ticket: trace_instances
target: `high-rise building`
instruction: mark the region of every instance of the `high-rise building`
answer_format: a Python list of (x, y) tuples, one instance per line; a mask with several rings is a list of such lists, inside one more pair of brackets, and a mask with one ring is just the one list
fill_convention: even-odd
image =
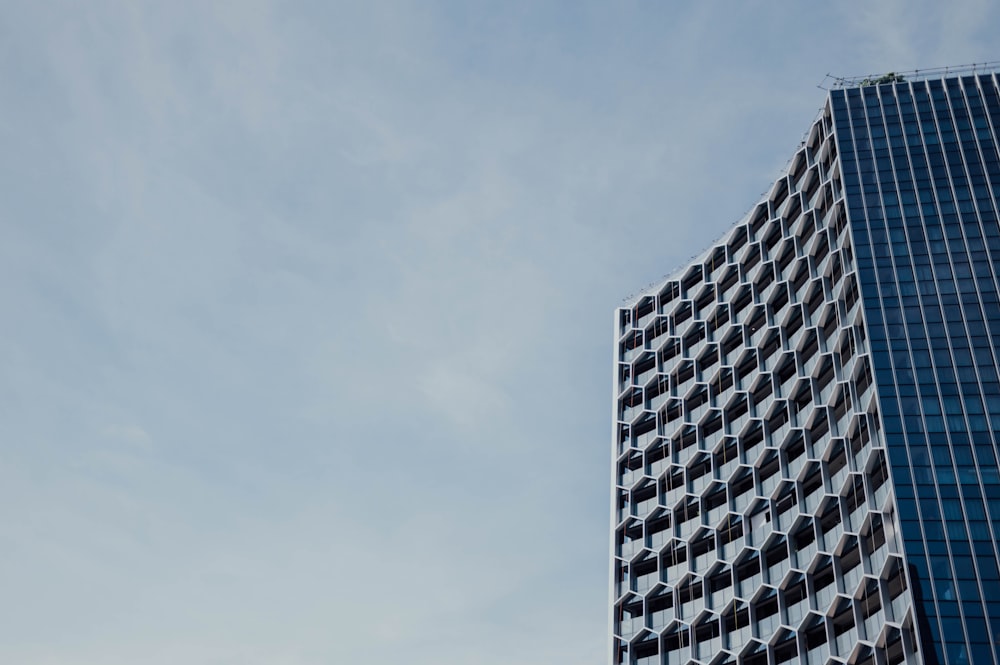
[(711, 665), (854, 664), (1000, 665), (1000, 376), (1000, 223), (1000, 89), (997, 74), (979, 69), (838, 82), (786, 171), (749, 215), (702, 255), (616, 312), (615, 327), (611, 613), (611, 663), (634, 665), (702, 663)]

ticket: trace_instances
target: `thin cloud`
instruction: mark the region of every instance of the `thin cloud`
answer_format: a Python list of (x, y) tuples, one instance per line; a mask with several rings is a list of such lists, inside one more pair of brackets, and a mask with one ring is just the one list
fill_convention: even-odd
[(144, 429), (137, 425), (131, 424), (110, 424), (102, 430), (102, 435), (111, 441), (126, 443), (139, 449), (147, 451), (153, 449), (153, 439)]

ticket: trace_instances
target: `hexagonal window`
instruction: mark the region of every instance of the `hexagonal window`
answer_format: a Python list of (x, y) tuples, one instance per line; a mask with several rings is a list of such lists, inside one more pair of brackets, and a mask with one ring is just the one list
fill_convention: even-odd
[(755, 591), (763, 584), (760, 556), (756, 550), (750, 550), (739, 556), (734, 566), (735, 595), (745, 600), (752, 596)]
[(823, 455), (823, 464), (826, 468), (826, 474), (830, 480), (828, 487), (830, 493), (839, 494), (849, 473), (847, 452), (845, 443), (843, 439), (838, 437), (832, 437)]
[(645, 544), (645, 540), (643, 534), (642, 522), (636, 521), (629, 523), (626, 528), (620, 528), (616, 533), (616, 537), (618, 556), (625, 560), (630, 560), (636, 557), (642, 550)]
[(832, 358), (832, 354), (823, 353), (819, 355), (819, 361), (816, 368), (810, 373), (816, 382), (816, 388), (819, 394), (819, 404), (826, 404), (830, 397), (835, 386), (835, 367)]
[(796, 570), (803, 571), (807, 569), (818, 552), (818, 544), (816, 540), (815, 532), (811, 520), (805, 520), (800, 523), (797, 523), (790, 537), (791, 544), (794, 555), (792, 565)]
[(885, 619), (882, 609), (882, 603), (878, 581), (869, 577), (865, 577), (863, 582), (859, 587), (855, 595), (855, 601), (861, 610), (861, 624), (864, 628), (865, 638), (873, 642), (877, 640), (881, 629), (885, 623)]
[(680, 390), (686, 390), (689, 388), (685, 384), (694, 378), (695, 370), (693, 361), (687, 359), (678, 362), (676, 367), (671, 373), (669, 378), (670, 384)]
[(687, 462), (695, 450), (698, 443), (697, 430), (695, 426), (685, 424), (677, 430), (672, 441), (672, 448), (675, 460), (682, 464)]
[(737, 325), (733, 325), (728, 327), (727, 331), (719, 343), (720, 355), (724, 364), (731, 365), (735, 365), (736, 358), (740, 355), (744, 341), (742, 327)]
[(703, 266), (698, 266), (692, 274), (694, 281), (685, 283), (684, 286), (688, 291), (688, 295), (696, 304), (699, 310), (715, 301), (715, 284), (711, 282), (704, 282), (705, 278), (703, 272)]
[(637, 485), (631, 492), (631, 501), (633, 508), (633, 512), (636, 516), (643, 517), (656, 507), (658, 499), (657, 494), (656, 483), (649, 479), (647, 479)]
[(827, 642), (826, 628), (824, 618), (816, 614), (809, 614), (807, 620), (803, 622), (802, 626), (799, 632), (804, 634), (804, 642), (806, 650), (810, 655), (809, 662), (823, 662), (823, 657), (813, 658), (812, 654), (820, 655), (819, 650), (823, 648)]
[(811, 575), (811, 583), (812, 593), (809, 597), (813, 604), (812, 609), (822, 614), (826, 613), (837, 593), (837, 585), (833, 565), (829, 559), (815, 563), (816, 569)]
[(657, 560), (654, 558), (648, 558), (631, 565), (631, 584), (630, 589), (638, 594), (645, 594), (655, 584), (659, 581), (657, 566)]
[(835, 336), (837, 332), (837, 327), (839, 324), (837, 314), (837, 308), (835, 303), (831, 302), (825, 305), (817, 318), (823, 337), (827, 340), (832, 340)]
[(850, 595), (854, 594), (864, 574), (864, 568), (861, 558), (859, 549), (855, 544), (844, 551), (836, 561), (840, 576), (843, 581), (843, 590), (845, 594)]
[(787, 397), (790, 393), (790, 389), (794, 381), (798, 376), (798, 371), (794, 352), (790, 351), (785, 351), (775, 360), (775, 368), (773, 372), (781, 389), (780, 394)]
[(691, 300), (687, 299), (681, 299), (675, 306), (670, 315), (672, 321), (672, 325), (675, 330), (683, 324), (691, 320), (693, 313), (693, 304)]
[(705, 379), (709, 382), (712, 397), (718, 402), (724, 402), (732, 397), (733, 393), (734, 379), (734, 368), (729, 365), (723, 364), (718, 367), (718, 371), (712, 376)]
[(758, 355), (756, 349), (746, 349), (735, 361), (734, 367), (738, 382), (738, 388), (742, 390), (746, 390), (753, 378), (758, 375), (759, 367)]
[(801, 339), (804, 329), (805, 319), (800, 305), (794, 304), (793, 306), (785, 310), (782, 316), (782, 325), (785, 331), (785, 337), (788, 343), (792, 348), (796, 347)]
[(844, 532), (839, 499), (832, 497), (827, 497), (816, 510), (820, 536), (817, 547), (823, 552), (832, 553)]
[(716, 442), (721, 440), (722, 436), (723, 422), (721, 409), (712, 408), (703, 411), (699, 421), (697, 423), (699, 431), (699, 435), (705, 442), (706, 446), (711, 446)]
[(675, 336), (668, 336), (663, 339), (662, 343), (657, 350), (657, 355), (661, 365), (661, 371), (668, 374), (675, 370), (678, 364), (682, 359), (680, 338)]
[(728, 424), (730, 434), (740, 436), (744, 436), (750, 422), (749, 407), (750, 403), (748, 393), (738, 391), (725, 412), (725, 419)]
[(706, 516), (705, 524), (713, 525), (726, 512), (728, 501), (727, 486), (724, 482), (717, 480), (711, 480), (705, 486), (702, 491), (703, 503), (702, 511)]
[(724, 560), (732, 560), (743, 546), (744, 525), (744, 521), (741, 515), (734, 513), (727, 513), (720, 521), (716, 527), (718, 535), (718, 542), (723, 546), (720, 555)]
[(729, 325), (730, 319), (730, 307), (728, 302), (722, 302), (706, 308), (704, 314), (704, 319), (709, 326), (709, 330), (713, 332), (718, 331)]
[(655, 552), (659, 552), (672, 536), (671, 523), (671, 515), (670, 511), (666, 509), (655, 511), (646, 519), (645, 528), (647, 536), (647, 541), (646, 546)]
[(779, 534), (772, 534), (765, 543), (762, 549), (764, 564), (767, 573), (765, 579), (771, 584), (776, 586), (790, 569), (790, 560), (787, 539)]
[(693, 621), (704, 609), (703, 586), (700, 581), (689, 586), (679, 587), (676, 611), (679, 618), (689, 622)]
[(848, 658), (858, 643), (857, 632), (855, 625), (852, 603), (846, 599), (840, 599), (834, 610), (831, 622), (833, 627), (834, 643), (834, 653), (843, 658)]
[(673, 518), (675, 526), (675, 534), (679, 537), (685, 539), (689, 539), (697, 528), (701, 526), (700, 512), (701, 504), (700, 497), (696, 495), (685, 495), (681, 502), (678, 503), (673, 510)]
[(688, 487), (691, 492), (699, 493), (703, 491), (712, 480), (712, 468), (711, 457), (708, 453), (702, 452), (698, 452), (693, 455), (687, 465), (687, 479)]
[(687, 545), (685, 541), (676, 538), (665, 546), (660, 555), (660, 566), (662, 573), (662, 579), (669, 584), (673, 584), (680, 579), (682, 575), (688, 572), (688, 565), (687, 567), (688, 556)]
[(797, 516), (796, 508), (798, 500), (794, 483), (790, 481), (781, 481), (780, 483), (771, 494), (774, 504), (774, 526), (776, 530), (787, 531)]
[(857, 468), (869, 470), (877, 468), (880, 465), (885, 465), (882, 456), (882, 450), (869, 446), (860, 451), (856, 458)]
[(642, 598), (638, 596), (629, 596), (627, 599), (622, 601), (617, 607), (617, 616), (619, 628), (618, 634), (625, 640), (631, 640), (637, 636), (640, 631), (644, 628), (644, 623)]
[(679, 297), (680, 291), (680, 286), (678, 281), (668, 281), (657, 295), (658, 303), (661, 310), (665, 312), (669, 310), (669, 306), (675, 298)]
[(691, 349), (695, 360), (698, 371), (704, 373), (711, 367), (719, 362), (719, 348), (717, 344), (709, 343), (696, 346), (699, 341), (703, 341), (707, 332), (706, 328), (702, 328), (696, 339), (690, 334), (685, 341), (685, 349)]
[(752, 402), (757, 406), (764, 404), (766, 399), (772, 394), (773, 388), (770, 374), (758, 373), (749, 386), (748, 389), (751, 395)]
[(789, 289), (785, 282), (779, 281), (772, 289), (770, 294), (767, 295), (767, 302), (768, 306), (774, 314), (775, 317), (779, 317), (787, 311), (789, 302)]
[(782, 584), (783, 607), (785, 608), (785, 624), (796, 628), (809, 610), (807, 582), (805, 576), (801, 574), (788, 576)]
[(784, 238), (773, 253), (777, 256), (777, 266), (780, 272), (784, 274), (788, 267), (792, 262), (796, 255), (796, 251), (795, 242), (790, 238)]
[(696, 320), (692, 322), (684, 333), (682, 340), (682, 345), (685, 356), (692, 357), (696, 356), (700, 351), (707, 336), (707, 331), (706, 324), (700, 320)]
[(724, 647), (734, 652), (744, 649), (751, 638), (750, 616), (748, 605), (732, 599), (721, 612), (721, 618), (724, 636), (723, 642)]
[(888, 494), (888, 475), (889, 471), (888, 466), (885, 461), (884, 451), (875, 449), (869, 462), (866, 466), (866, 474), (869, 479), (869, 484), (874, 506), (879, 509), (883, 506)]
[(744, 310), (753, 302), (753, 293), (750, 285), (744, 284), (738, 288), (730, 300), (732, 307), (735, 316), (740, 316), (745, 314)]
[(689, 549), (689, 556), (691, 557), (690, 570), (703, 574), (716, 559), (716, 546), (715, 531), (703, 527), (695, 536), (692, 540)]
[(677, 502), (684, 492), (686, 488), (685, 473), (685, 467), (675, 464), (671, 464), (665, 468), (661, 482), (661, 490), (664, 495), (664, 502), (668, 505), (672, 505)]
[(652, 595), (647, 598), (647, 610), (649, 617), (649, 624), (652, 629), (658, 631), (664, 628), (670, 621), (674, 619), (673, 604), (673, 599), (674, 595), (671, 588), (664, 586), (660, 588), (658, 593)]
[(743, 464), (733, 465), (729, 463), (722, 468), (732, 468), (733, 472), (727, 480), (729, 484), (729, 490), (732, 501), (733, 510), (740, 512), (746, 511), (754, 497), (754, 479), (752, 467)]
[(765, 416), (765, 433), (772, 446), (780, 446), (785, 445), (790, 438), (790, 433), (795, 432), (800, 432), (800, 430), (791, 430), (791, 426), (788, 411), (787, 404), (784, 400), (780, 400), (773, 405)]
[(688, 625), (680, 622), (672, 622), (666, 629), (663, 634), (663, 639), (664, 651), (666, 662), (680, 662), (675, 655), (672, 659), (670, 654), (680, 651), (690, 646), (690, 634)]
[(754, 635), (760, 639), (765, 640), (771, 640), (780, 624), (780, 617), (778, 611), (777, 593), (774, 589), (764, 586), (757, 591), (751, 601), (751, 616), (754, 622)]
[(679, 425), (683, 414), (683, 401), (675, 397), (666, 397), (661, 409), (664, 415), (664, 421), (675, 426)]
[(731, 478), (739, 467), (740, 457), (738, 441), (737, 437), (725, 437), (719, 443), (712, 452), (713, 460), (714, 474), (715, 478), (725, 482)]
[(898, 603), (899, 597), (906, 591), (907, 587), (902, 560), (896, 557), (890, 557), (883, 571), (882, 577), (886, 580), (885, 585), (887, 596), (887, 601), (885, 610), (888, 619), (899, 623), (903, 622), (906, 606)]
[(792, 289), (797, 295), (799, 300), (801, 300), (802, 292), (807, 283), (810, 276), (810, 271), (807, 258), (803, 256), (796, 260), (790, 272), (790, 276), (789, 281)]
[[(823, 282), (823, 278), (817, 275), (813, 275), (810, 280), (809, 287), (803, 301), (809, 302), (817, 298), (822, 299), (824, 295)], [(812, 249), (808, 253), (813, 254)]]
[(726, 604), (730, 602), (733, 594), (732, 589), (733, 582), (732, 571), (730, 567), (720, 563), (716, 563), (706, 573), (706, 580), (708, 596), (706, 599), (707, 606), (717, 611), (721, 611)]
[(860, 535), (862, 548), (866, 557), (871, 563), (872, 569), (877, 570), (881, 567), (882, 561), (887, 557), (888, 553), (886, 547), (886, 536), (882, 517), (878, 514), (872, 514), (868, 523)]
[(651, 477), (656, 478), (662, 475), (664, 469), (668, 466), (669, 446), (668, 442), (662, 438), (657, 438), (644, 452), (644, 464), (645, 466), (644, 475)]
[(705, 410), (709, 408), (709, 392), (707, 383), (696, 382), (690, 385), (685, 395), (684, 399), (685, 421), (690, 422), (697, 422), (703, 414)]
[(801, 472), (797, 476), (801, 484), (803, 499), (803, 512), (811, 514), (815, 513), (820, 503), (826, 495), (820, 463), (815, 462), (804, 464)]
[(796, 349), (799, 362), (805, 373), (810, 374), (815, 366), (818, 357), (819, 351), (818, 331), (813, 327), (807, 327)]
[(750, 541), (754, 546), (761, 547), (773, 531), (769, 501), (765, 500), (758, 500), (753, 503), (746, 513), (747, 530), (750, 536)]
[(796, 661), (798, 656), (797, 637), (796, 633), (787, 629), (781, 629), (776, 633), (775, 637), (772, 641), (774, 652), (775, 665), (779, 665), (790, 664)]
[(868, 512), (864, 483), (861, 474), (852, 473), (842, 489), (841, 495), (844, 499), (847, 515), (845, 527), (849, 532), (858, 533)]
[(760, 358), (766, 363), (768, 367), (772, 367), (776, 361), (776, 356), (781, 350), (781, 339), (780, 330), (777, 326), (768, 325), (762, 330), (754, 334), (752, 341), (757, 342), (760, 350)]
[(719, 618), (711, 614), (703, 613), (696, 618), (693, 626), (694, 642), (694, 651), (695, 657), (704, 662), (709, 662), (717, 655), (722, 646), (721, 628)]
[(794, 407), (795, 414), (799, 414), (799, 422), (802, 422), (803, 416), (807, 416), (813, 401), (812, 382), (808, 377), (797, 376), (788, 392), (791, 402)]

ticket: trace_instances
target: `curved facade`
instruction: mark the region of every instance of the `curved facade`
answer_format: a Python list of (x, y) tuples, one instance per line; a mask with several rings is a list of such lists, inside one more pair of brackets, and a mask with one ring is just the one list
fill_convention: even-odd
[(616, 314), (611, 610), (612, 664), (718, 664), (932, 663), (999, 665), (1000, 607), (997, 537), (1000, 532), (1000, 470), (995, 449), (1000, 436), (1000, 385), (996, 371), (1000, 334), (1000, 298), (994, 266), (1000, 267), (1000, 228), (998, 224), (1000, 99), (995, 74), (915, 81), (889, 77), (831, 91), (827, 104), (782, 178), (740, 224), (696, 261)]

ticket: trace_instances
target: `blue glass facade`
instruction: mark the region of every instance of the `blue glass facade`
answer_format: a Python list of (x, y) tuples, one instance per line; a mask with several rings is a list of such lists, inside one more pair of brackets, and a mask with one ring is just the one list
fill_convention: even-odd
[(995, 74), (832, 90), (831, 103), (871, 351), (906, 560), (917, 605), (917, 620), (925, 661), (956, 665), (1000, 663), (1000, 466), (997, 445), (1000, 435), (1000, 381), (997, 370), (1000, 341), (1000, 296), (996, 274), (1000, 266), (1000, 229), (997, 206), (1000, 189), (1000, 157), (997, 138), (1000, 127), (1000, 95)]

